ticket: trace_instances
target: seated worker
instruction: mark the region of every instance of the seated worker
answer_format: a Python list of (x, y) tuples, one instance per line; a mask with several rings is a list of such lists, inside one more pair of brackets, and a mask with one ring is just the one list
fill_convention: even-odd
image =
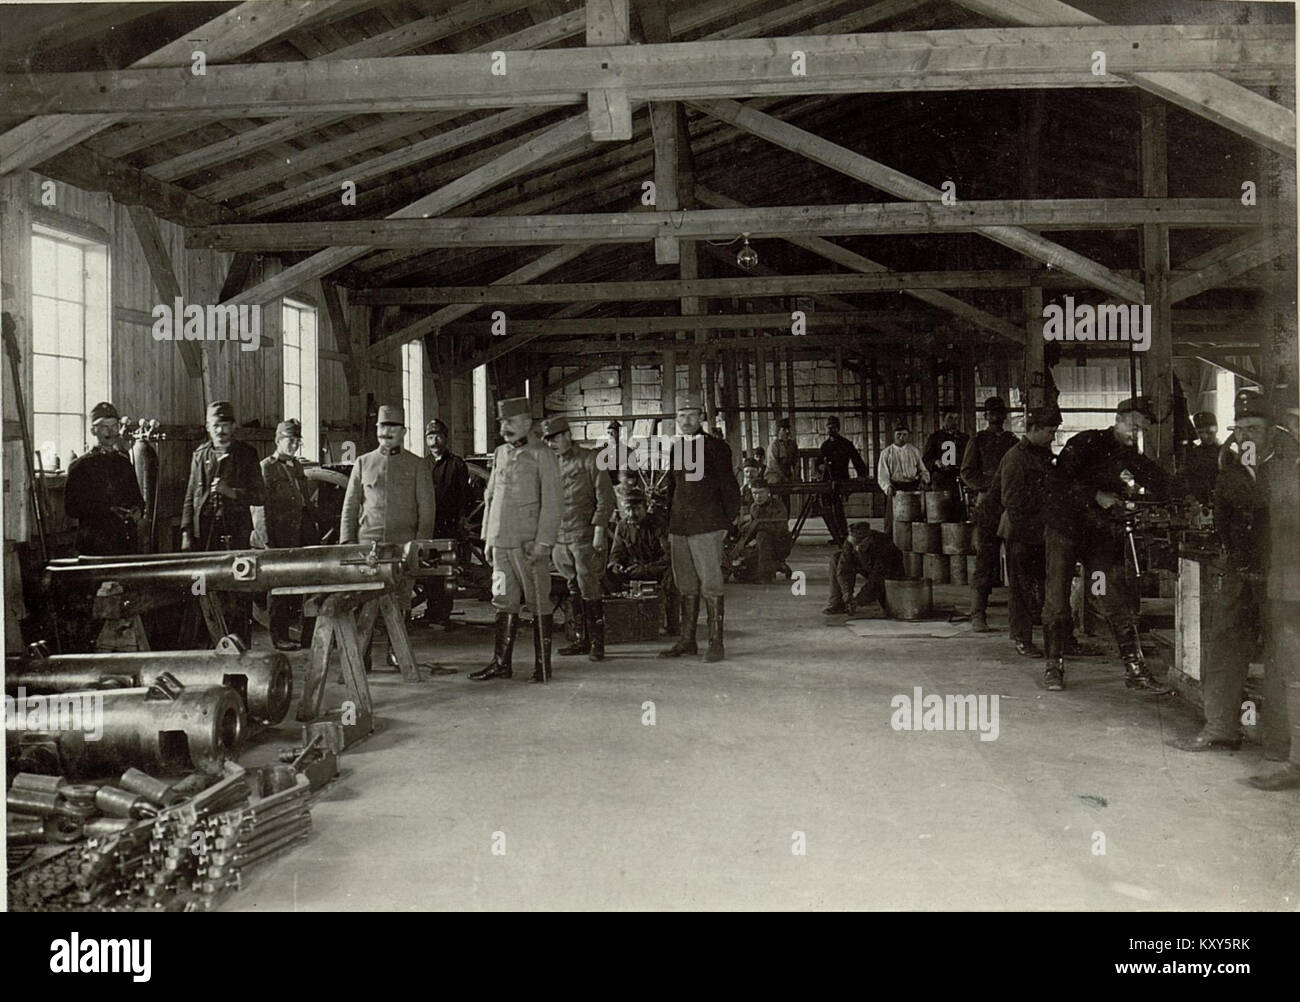
[(778, 570), (789, 577), (792, 572), (785, 562), (794, 545), (788, 526), (788, 513), (782, 503), (773, 496), (765, 480), (760, 477), (750, 483), (753, 500), (737, 519), (738, 540), (728, 551), (726, 569), (727, 575), (735, 580), (748, 583), (768, 583)]
[(741, 500), (743, 505), (748, 505), (753, 501), (752, 490), (753, 483), (762, 476), (762, 465), (756, 458), (747, 458), (743, 461), (740, 473)]
[(626, 486), (621, 492), (623, 515), (615, 525), (610, 553), (604, 579), (605, 591), (611, 594), (622, 592), (634, 581), (656, 581), (659, 585), (667, 614), (668, 636), (678, 633), (678, 600), (673, 582), (667, 538), (667, 520), (649, 512), (645, 493), (638, 488)]
[[(868, 522), (858, 522), (850, 526), (848, 537), (839, 551), (830, 557), (830, 603), (822, 612), (827, 615), (854, 613), (858, 608), (878, 601), (888, 616), (885, 600), (885, 579), (902, 579), (904, 571), (902, 554), (889, 535), (872, 529)], [(866, 579), (863, 588), (855, 596), (854, 589), (858, 574)]]

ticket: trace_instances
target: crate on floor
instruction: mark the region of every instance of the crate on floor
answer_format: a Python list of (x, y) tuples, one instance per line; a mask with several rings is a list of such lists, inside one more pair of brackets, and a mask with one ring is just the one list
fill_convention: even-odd
[(663, 598), (658, 595), (647, 595), (639, 597), (606, 597), (603, 602), (606, 644), (639, 642), (658, 639), (660, 635), (660, 626), (663, 621)]

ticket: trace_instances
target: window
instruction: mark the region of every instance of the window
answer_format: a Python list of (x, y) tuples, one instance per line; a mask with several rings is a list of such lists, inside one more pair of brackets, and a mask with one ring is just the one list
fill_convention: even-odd
[(488, 393), (487, 370), (486, 366), (478, 366), (473, 371), (473, 422), (475, 455), (485, 455), (489, 452)]
[(306, 461), (319, 461), (319, 431), (318, 356), (316, 312), (312, 306), (286, 299), (283, 303), (282, 316), (283, 346), (284, 419), (297, 418), (302, 426), (303, 443), (300, 455)]
[(32, 227), (32, 326), (33, 348), (32, 379), (33, 437), (45, 469), (67, 468), (74, 452), (82, 454), (88, 449), (89, 413), (96, 403), (110, 398), (108, 256), (106, 245), (39, 225)]
[(423, 430), (425, 422), (424, 415), (424, 360), (425, 346), (423, 341), (418, 339), (401, 346), (402, 368), (403, 402), (406, 426), (404, 447), (419, 457), (425, 454)]

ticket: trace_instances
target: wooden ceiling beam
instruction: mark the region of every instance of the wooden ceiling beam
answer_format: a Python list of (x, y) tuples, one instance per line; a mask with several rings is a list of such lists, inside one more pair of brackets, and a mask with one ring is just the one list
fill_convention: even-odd
[(1170, 281), (1168, 295), (1171, 303), (1183, 300), (1219, 286), (1224, 282), (1245, 273), (1282, 255), (1295, 252), (1296, 244), (1294, 232), (1273, 234), (1210, 265)]

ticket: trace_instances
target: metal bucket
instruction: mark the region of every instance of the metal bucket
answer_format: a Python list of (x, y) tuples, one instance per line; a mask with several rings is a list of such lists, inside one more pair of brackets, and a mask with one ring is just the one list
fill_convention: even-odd
[(893, 496), (893, 521), (898, 522), (919, 522), (923, 520), (922, 513), (922, 493), (915, 491), (896, 491)]
[(949, 583), (955, 585), (967, 585), (969, 580), (967, 562), (967, 555), (952, 555), (948, 557), (950, 567), (949, 574)]
[(928, 579), (916, 580), (894, 580), (886, 579), (885, 584), (887, 607), (892, 618), (905, 621), (919, 620), (930, 615), (932, 611), (932, 584)]
[(911, 543), (911, 548), (914, 553), (937, 554), (941, 552), (942, 546), (942, 533), (940, 524), (934, 523), (919, 523), (912, 524)]
[(956, 496), (954, 491), (950, 489), (932, 490), (924, 492), (924, 501), (925, 517), (927, 522), (938, 523), (947, 522), (953, 519), (956, 508)]
[(945, 522), (941, 524), (942, 553), (950, 555), (967, 554), (972, 552), (972, 526), (964, 522)]
[(909, 551), (902, 554), (905, 574), (909, 580), (919, 580), (923, 575), (923, 555)]
[(893, 538), (893, 542), (900, 550), (905, 552), (911, 550), (912, 528), (912, 523), (895, 521), (892, 526)]
[(950, 557), (940, 554), (928, 554), (923, 554), (923, 577), (929, 580), (934, 584), (949, 584), (950, 562)]

